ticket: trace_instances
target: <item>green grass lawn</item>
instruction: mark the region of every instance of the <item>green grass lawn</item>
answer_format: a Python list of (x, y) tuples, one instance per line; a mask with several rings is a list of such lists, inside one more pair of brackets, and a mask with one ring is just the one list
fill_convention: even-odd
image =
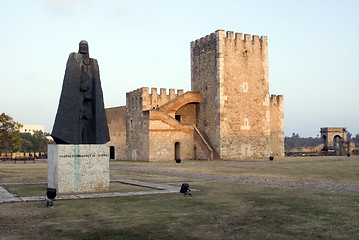
[[(100, 199), (64, 201), (56, 201), (54, 208), (46, 208), (44, 202), (0, 204), (0, 239), (203, 239), (359, 239), (359, 193), (353, 192), (269, 186), (234, 182), (191, 182), (191, 178), (116, 170), (111, 170), (110, 179), (130, 179), (153, 182), (177, 182), (188, 181), (191, 188), (198, 188), (201, 192), (193, 192), (193, 197), (183, 197), (181, 193)], [(238, 176), (242, 175), (287, 177), (301, 179), (327, 180), (359, 183), (358, 173), (359, 159), (351, 158), (337, 161), (314, 162), (258, 163), (224, 162), (207, 162), (185, 161), (181, 164), (167, 163), (148, 163), (112, 162), (112, 166), (135, 166), (148, 169), (179, 171)], [(21, 164), (0, 164), (0, 182), (41, 181), (37, 179), (46, 177), (46, 164), (25, 164)], [(29, 193), (37, 191), (36, 189), (29, 189)], [(12, 176), (22, 172), (23, 176)]]
[(9, 182), (47, 182), (47, 164), (42, 162), (43, 163), (28, 163), (24, 164), (19, 162), (20, 163), (14, 164), (10, 163), (6, 164), (0, 164), (0, 183)]
[[(46, 208), (44, 202), (26, 203), (0, 204), (0, 228), (4, 235), (12, 239), (12, 234), (21, 235), (26, 239), (103, 239), (359, 239), (359, 197), (357, 193), (337, 192), (318, 190), (262, 186), (254, 184), (246, 184), (222, 182), (215, 183), (197, 183), (192, 186), (203, 191), (193, 193), (193, 197), (184, 197), (180, 194), (171, 194), (103, 199), (64, 201), (56, 201), (54, 208)], [(15, 229), (15, 233), (11, 231), (5, 229)]]

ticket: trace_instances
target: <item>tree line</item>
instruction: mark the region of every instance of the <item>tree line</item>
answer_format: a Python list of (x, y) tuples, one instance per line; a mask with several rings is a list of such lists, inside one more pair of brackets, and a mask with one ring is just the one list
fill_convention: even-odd
[(45, 135), (42, 131), (36, 131), (32, 134), (28, 133), (20, 133), (21, 124), (17, 122), (10, 116), (4, 113), (0, 114), (0, 153), (25, 152), (47, 152), (47, 145), (49, 142)]
[[(318, 136), (313, 138), (314, 137), (310, 137), (304, 138), (306, 137), (302, 137), (297, 133), (292, 133), (292, 134), (291, 138), (286, 136), (284, 140), (285, 148), (285, 149), (298, 148), (310, 147), (314, 147), (322, 143), (322, 139)], [(347, 132), (347, 140), (350, 141), (355, 142), (355, 146), (358, 147), (359, 145), (359, 133), (354, 136), (349, 132)]]

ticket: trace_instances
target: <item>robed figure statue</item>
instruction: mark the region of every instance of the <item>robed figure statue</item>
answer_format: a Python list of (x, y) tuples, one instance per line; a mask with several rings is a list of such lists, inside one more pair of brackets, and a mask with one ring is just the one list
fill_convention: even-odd
[(99, 68), (97, 60), (89, 57), (89, 50), (87, 41), (82, 40), (79, 45), (79, 49), (78, 53), (71, 53), (68, 59), (63, 82), (62, 91), (53, 129), (51, 136), (57, 144), (102, 144), (106, 143), (110, 140), (103, 100), (103, 96), (100, 79)]

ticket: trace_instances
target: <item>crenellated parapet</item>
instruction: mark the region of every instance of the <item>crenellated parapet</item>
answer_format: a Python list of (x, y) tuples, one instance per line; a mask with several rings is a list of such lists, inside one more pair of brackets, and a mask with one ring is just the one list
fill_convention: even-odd
[(141, 111), (143, 108), (142, 97), (144, 89), (142, 88), (140, 88), (126, 93), (126, 107), (127, 113), (133, 112), (132, 113)]
[[(242, 51), (246, 50), (248, 51), (243, 53), (245, 54), (249, 51), (254, 51), (258, 50), (263, 53), (267, 54), (268, 40), (267, 36), (261, 36), (248, 34), (236, 33), (232, 31), (217, 30), (217, 31), (206, 36), (191, 42), (192, 55), (199, 55), (206, 52), (211, 50), (215, 50), (218, 45), (219, 41), (223, 40), (226, 45), (232, 45), (237, 51), (242, 50)], [(219, 50), (217, 47), (217, 51)]]
[(216, 34), (218, 31), (216, 33), (212, 33), (201, 38), (197, 40), (191, 42), (191, 45), (192, 57), (195, 56), (202, 54), (200, 53), (205, 53), (209, 51), (216, 51), (217, 43), (216, 43), (218, 38), (217, 34)]
[(170, 101), (176, 98), (184, 93), (184, 89), (179, 89), (178, 88), (177, 93), (175, 89), (169, 89), (168, 94), (167, 93), (167, 89), (165, 88), (160, 88), (160, 91), (158, 92), (157, 88), (151, 88), (151, 90), (147, 87), (144, 87), (137, 89), (127, 93), (126, 94), (127, 107), (130, 108), (135, 108), (141, 109), (139, 110), (144, 111), (152, 109), (157, 108)]
[(283, 95), (271, 95), (270, 98), (270, 105), (274, 107), (277, 106), (282, 107), (283, 105), (284, 100)]
[(267, 48), (268, 44), (267, 39), (268, 41), (267, 36), (263, 36), (259, 37), (258, 35), (245, 34), (239, 33), (235, 33), (231, 31), (226, 32), (222, 30), (219, 30), (218, 34), (220, 38), (224, 39), (226, 45), (232, 45), (237, 51), (240, 50), (245, 50), (254, 52), (255, 51), (263, 52), (267, 55)]

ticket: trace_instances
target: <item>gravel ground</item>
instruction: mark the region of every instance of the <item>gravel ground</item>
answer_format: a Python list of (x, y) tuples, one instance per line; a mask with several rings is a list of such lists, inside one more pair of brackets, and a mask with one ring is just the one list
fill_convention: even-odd
[(196, 181), (204, 182), (222, 181), (247, 183), (268, 185), (277, 186), (293, 187), (302, 188), (325, 189), (329, 190), (352, 191), (359, 192), (359, 183), (343, 183), (331, 181), (326, 181), (304, 180), (288, 178), (278, 177), (271, 177), (249, 176), (227, 176), (223, 174), (216, 174), (190, 173), (167, 170), (162, 170), (143, 168), (137, 167), (115, 166), (111, 166), (111, 169), (128, 171), (144, 173), (149, 174), (154, 174), (190, 178)]

